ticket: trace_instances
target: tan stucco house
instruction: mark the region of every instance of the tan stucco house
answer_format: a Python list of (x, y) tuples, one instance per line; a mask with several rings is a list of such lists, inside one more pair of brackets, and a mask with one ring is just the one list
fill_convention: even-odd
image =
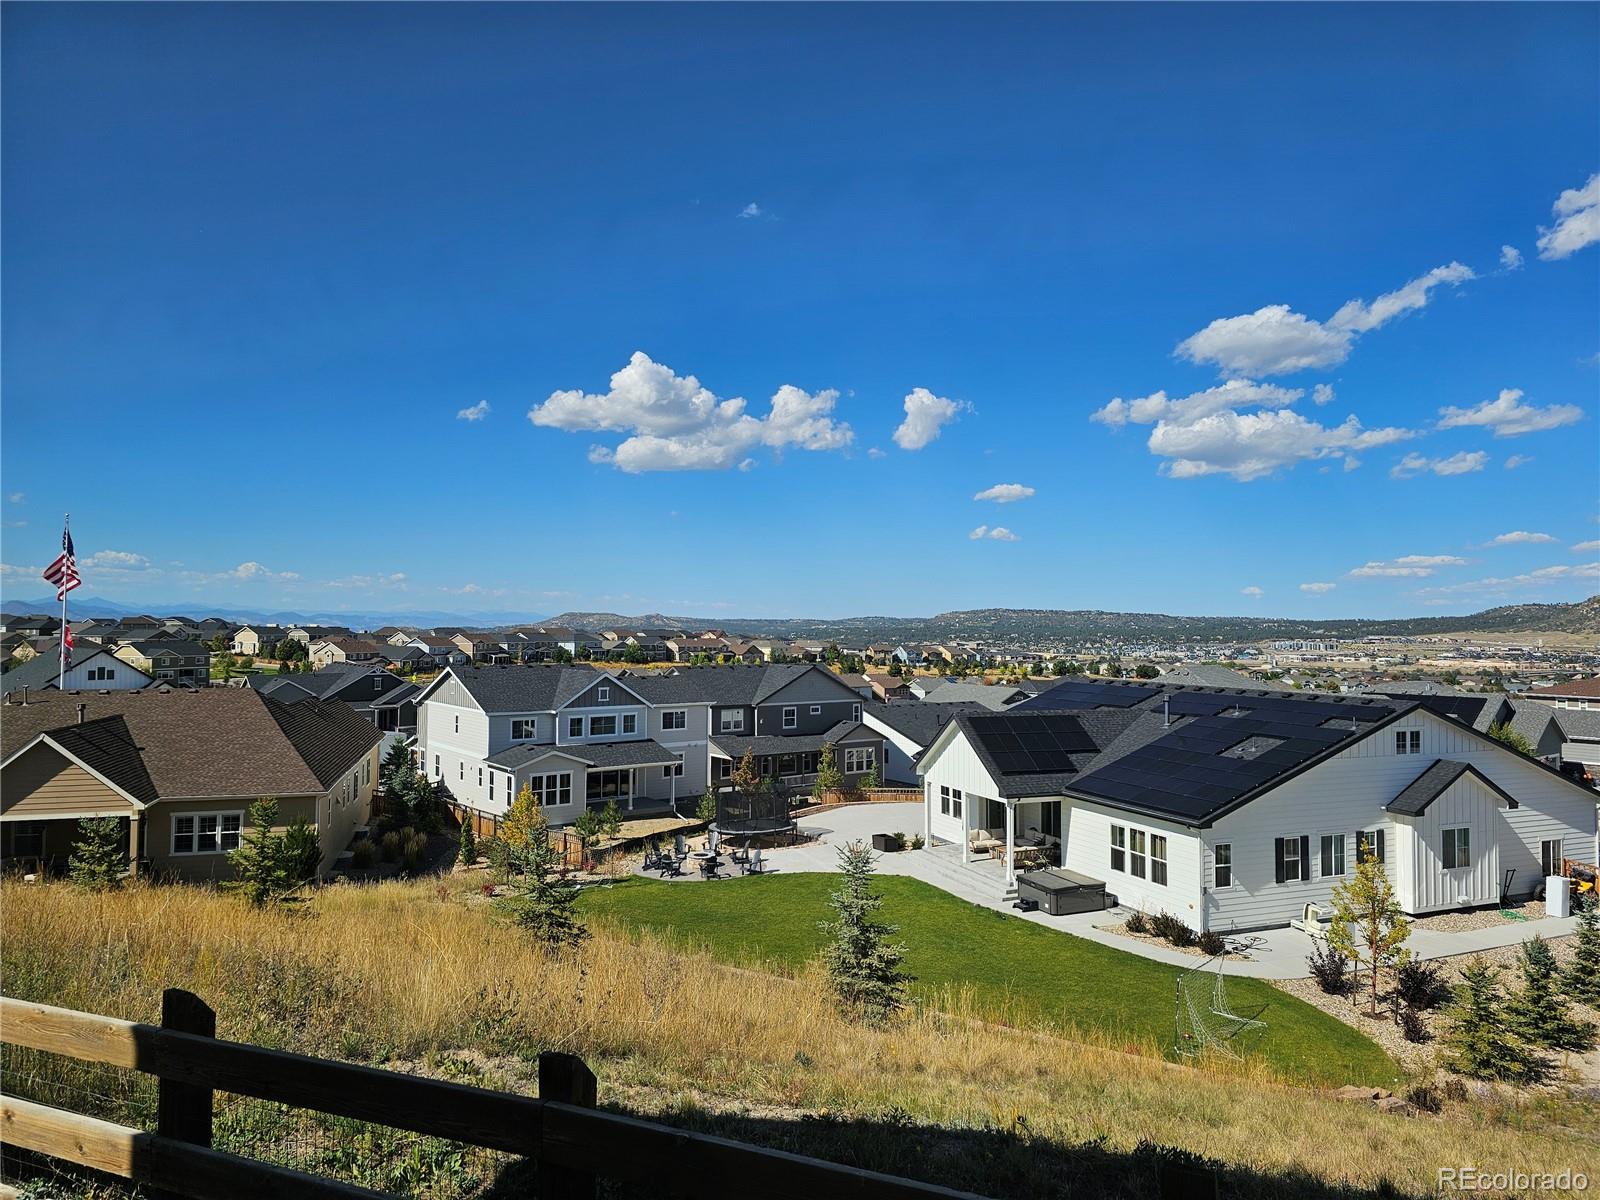
[(381, 734), (347, 705), (308, 697), (288, 705), (252, 689), (214, 688), (197, 691), (160, 687), (128, 692), (52, 692), (25, 700), (13, 692), (0, 710), (0, 859), (26, 869), (64, 869), (81, 817), (112, 816), (123, 822), (130, 871), (189, 880), (226, 879), (233, 873), (228, 855), (248, 832), (250, 804), (262, 796), (278, 799), (281, 827), (303, 817), (320, 832), (324, 874), (370, 814)]

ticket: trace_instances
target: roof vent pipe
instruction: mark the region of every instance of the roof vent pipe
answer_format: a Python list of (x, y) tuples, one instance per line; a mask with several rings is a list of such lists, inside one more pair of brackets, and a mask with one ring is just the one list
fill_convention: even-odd
[(21, 704), (25, 706), (28, 702), (28, 697), (27, 695), (28, 689), (26, 685), (24, 685), (21, 690)]
[(1170, 698), (1164, 694), (1163, 699), (1163, 716), (1164, 728), (1170, 728), (1171, 724), (1170, 715)]
[(83, 724), (86, 719), (86, 713), (87, 705), (81, 702), (77, 704), (78, 724)]

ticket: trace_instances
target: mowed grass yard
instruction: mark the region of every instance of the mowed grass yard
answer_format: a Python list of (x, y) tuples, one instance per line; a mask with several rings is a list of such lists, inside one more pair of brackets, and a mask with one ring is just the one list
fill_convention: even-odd
[[(1171, 1054), (1175, 1012), (1174, 968), (965, 902), (918, 880), (881, 875), (875, 883), (885, 898), (883, 919), (898, 926), (917, 995), (936, 1007), (958, 1007), (950, 1002), (965, 991), (978, 1011), (993, 1011), (995, 1022), (1071, 1030), (1124, 1042), (1142, 1052)], [(794, 973), (817, 956), (826, 936), (817, 924), (831, 916), (828, 900), (840, 877), (821, 873), (728, 879), (714, 884), (661, 882), (637, 877), (583, 893), (582, 909), (589, 916), (621, 927), (651, 930), (735, 964)], [(1321, 1084), (1393, 1085), (1402, 1071), (1369, 1037), (1262, 981), (1230, 978), (1225, 986), (1234, 1011), (1264, 1019), (1268, 1028), (1246, 1045), (1289, 1079)]]

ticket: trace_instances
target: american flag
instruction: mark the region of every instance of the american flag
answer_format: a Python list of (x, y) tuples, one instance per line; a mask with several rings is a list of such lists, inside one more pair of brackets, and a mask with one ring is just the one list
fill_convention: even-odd
[(57, 587), (56, 600), (64, 600), (67, 593), (81, 585), (81, 579), (78, 573), (75, 556), (75, 551), (69, 526), (64, 526), (62, 542), (62, 552), (43, 572), (43, 578)]

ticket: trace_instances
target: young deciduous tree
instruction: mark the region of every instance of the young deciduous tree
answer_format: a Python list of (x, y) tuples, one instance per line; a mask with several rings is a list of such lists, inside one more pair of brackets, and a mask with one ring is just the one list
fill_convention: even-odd
[(69, 877), (78, 886), (97, 891), (113, 888), (118, 885), (125, 863), (124, 859), (127, 843), (119, 819), (115, 817), (80, 818), (69, 861)]
[(731, 773), (730, 781), (734, 789), (746, 798), (752, 798), (760, 794), (766, 786), (766, 780), (759, 771), (753, 750), (747, 750)]
[(844, 777), (837, 764), (833, 744), (824, 742), (819, 754), (813, 789), (813, 794), (816, 799), (823, 800), (827, 794), (840, 791), (844, 785)]
[(1522, 944), (1521, 987), (1509, 997), (1506, 1009), (1507, 1024), (1518, 1036), (1531, 1045), (1554, 1050), (1585, 1051), (1594, 1044), (1595, 1033), (1593, 1025), (1576, 1020), (1558, 992), (1556, 959), (1547, 942), (1537, 934)]
[(1592, 1007), (1600, 1007), (1600, 902), (1591, 900), (1579, 903), (1578, 926), (1575, 938), (1575, 953), (1561, 975), (1562, 985), (1567, 995)]
[(501, 824), (499, 836), (509, 848), (514, 860), (515, 853), (539, 839), (548, 840), (548, 820), (541, 806), (535, 799), (530, 787), (525, 783), (510, 806)]
[(1359, 862), (1353, 875), (1333, 889), (1334, 914), (1327, 936), (1329, 946), (1356, 962), (1368, 966), (1371, 974), (1370, 989), (1371, 1015), (1377, 1015), (1380, 971), (1397, 969), (1410, 957), (1403, 945), (1410, 931), (1382, 864), (1370, 854)]
[(1544, 1065), (1542, 1059), (1529, 1051), (1507, 1027), (1502, 996), (1497, 982), (1498, 970), (1476, 955), (1463, 970), (1456, 1000), (1450, 1010), (1451, 1023), (1444, 1039), (1447, 1050), (1446, 1065), (1462, 1074), (1476, 1078), (1528, 1082), (1538, 1078)]
[(599, 815), (599, 836), (608, 840), (614, 840), (620, 837), (622, 826), (622, 817), (614, 797), (607, 803)]
[(709, 782), (698, 802), (695, 815), (696, 820), (709, 824), (716, 819), (717, 811), (716, 793), (714, 788)]
[(830, 939), (822, 955), (834, 993), (847, 1009), (869, 1023), (883, 1023), (904, 1005), (906, 989), (912, 977), (901, 969), (905, 947), (893, 940), (899, 929), (877, 919), (884, 900), (873, 888), (874, 853), (861, 842), (851, 842), (838, 848), (841, 883), (830, 899), (835, 919), (818, 924)]

